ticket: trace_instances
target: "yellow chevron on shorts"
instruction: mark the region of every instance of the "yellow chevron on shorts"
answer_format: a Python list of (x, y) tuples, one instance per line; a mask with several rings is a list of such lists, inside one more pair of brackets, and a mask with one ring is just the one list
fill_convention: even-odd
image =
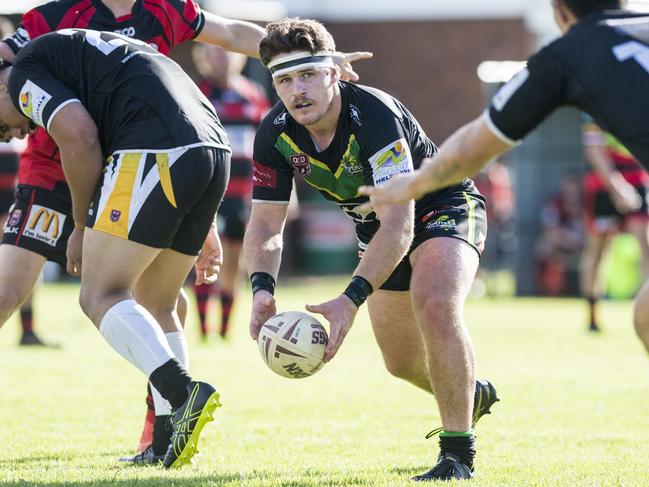
[(177, 208), (177, 206), (174, 194), (170, 172), (169, 158), (167, 153), (156, 153), (156, 161), (160, 179), (161, 186), (164, 194), (171, 205), (175, 208)]
[(135, 183), (137, 177), (139, 164), (142, 154), (138, 153), (126, 153), (121, 156), (118, 166), (118, 175), (102, 212), (93, 226), (94, 229), (123, 238), (128, 238), (129, 228), (129, 211)]

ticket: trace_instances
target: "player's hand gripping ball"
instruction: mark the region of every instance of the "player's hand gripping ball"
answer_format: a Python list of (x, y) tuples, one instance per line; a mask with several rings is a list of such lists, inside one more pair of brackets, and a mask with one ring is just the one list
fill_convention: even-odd
[(289, 311), (275, 315), (266, 321), (259, 332), (258, 345), (263, 359), (270, 369), (282, 376), (289, 378), (304, 378), (312, 375), (324, 365), (323, 358), (328, 339), (328, 335), (323, 325), (315, 318), (308, 313), (296, 311)]

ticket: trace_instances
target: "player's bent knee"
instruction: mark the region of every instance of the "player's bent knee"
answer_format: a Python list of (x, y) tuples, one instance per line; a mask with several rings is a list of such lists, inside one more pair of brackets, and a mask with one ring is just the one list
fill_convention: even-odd
[(403, 356), (394, 358), (388, 356), (384, 356), (384, 362), (386, 369), (392, 376), (408, 381), (415, 379), (419, 370), (421, 369), (421, 365), (417, 366), (404, 360)]

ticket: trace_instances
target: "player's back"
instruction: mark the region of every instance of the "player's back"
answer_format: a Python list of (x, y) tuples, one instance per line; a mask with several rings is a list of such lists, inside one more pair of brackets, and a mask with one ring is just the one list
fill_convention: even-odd
[[(11, 93), (23, 93), (36, 83), (42, 92), (36, 92), (32, 97), (31, 113), (23, 112), (44, 126), (58, 104), (57, 98), (79, 98), (97, 124), (105, 155), (117, 150), (165, 148), (181, 146), (199, 142), (226, 144), (227, 139), (213, 109), (195, 85), (176, 63), (147, 45), (117, 34), (78, 29), (68, 29), (39, 37), (21, 50), (15, 61), (10, 83)], [(67, 89), (69, 93), (57, 94)]]
[(564, 71), (562, 78), (553, 77), (548, 80), (548, 89), (555, 82), (565, 83), (561, 90), (565, 98), (564, 103), (576, 105), (588, 112), (602, 127), (615, 135), (645, 166), (649, 166), (649, 99), (646, 95), (649, 91), (649, 17), (622, 11), (609, 11), (588, 15), (566, 34), (545, 49), (548, 53), (556, 58)]

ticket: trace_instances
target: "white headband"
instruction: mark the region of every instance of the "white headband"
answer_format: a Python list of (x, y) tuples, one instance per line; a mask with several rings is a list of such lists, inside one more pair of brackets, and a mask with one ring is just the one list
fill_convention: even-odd
[(311, 67), (335, 67), (333, 60), (333, 52), (329, 51), (321, 51), (314, 53), (306, 51), (295, 51), (285, 54), (281, 54), (267, 64), (267, 67), (271, 72), (273, 79), (292, 71), (300, 69), (305, 69)]

